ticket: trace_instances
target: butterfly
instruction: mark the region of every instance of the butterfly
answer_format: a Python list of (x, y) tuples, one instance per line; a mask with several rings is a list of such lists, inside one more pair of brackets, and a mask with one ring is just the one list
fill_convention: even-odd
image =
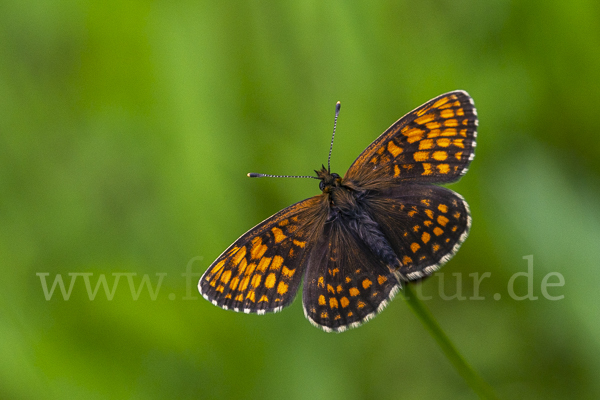
[[(478, 122), (473, 100), (465, 91), (453, 91), (436, 97), (403, 116), (366, 148), (353, 163), (343, 177), (324, 167), (315, 171), (322, 193), (292, 205), (271, 216), (241, 236), (213, 262), (200, 279), (198, 287), (201, 294), (214, 305), (239, 312), (262, 314), (279, 311), (292, 303), (303, 279), (303, 307), (306, 318), (314, 325), (328, 332), (339, 332), (359, 326), (383, 310), (405, 282), (423, 279), (436, 271), (454, 255), (467, 237), (471, 224), (470, 209), (462, 196), (446, 188), (435, 185), (457, 181), (465, 173), (474, 157)], [(339, 110), (339, 102), (336, 109), (336, 123)]]

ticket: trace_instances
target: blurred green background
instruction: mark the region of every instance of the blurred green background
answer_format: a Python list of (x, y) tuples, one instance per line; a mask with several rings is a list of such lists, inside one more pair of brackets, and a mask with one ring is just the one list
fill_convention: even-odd
[[(314, 180), (247, 179), (245, 173), (309, 174), (326, 162), (336, 100), (342, 104), (331, 170), (342, 174), (365, 147), (400, 116), (435, 96), (454, 89), (466, 89), (474, 98), (480, 117), (477, 155), (467, 176), (450, 187), (463, 195), (472, 207), (473, 225), (470, 236), (453, 260), (420, 287), (433, 314), (464, 356), (502, 398), (591, 399), (600, 398), (600, 139), (600, 4), (596, 1), (378, 1), (374, 2), (112, 1), (101, 2), (8, 0), (0, 8), (0, 399), (116, 398), (476, 399), (401, 297), (367, 325), (341, 334), (326, 334), (307, 323), (299, 300), (279, 314), (260, 316), (223, 311), (201, 298), (196, 291), (197, 276), (186, 282), (186, 265), (199, 275), (241, 233), (283, 207), (320, 192)], [(538, 300), (518, 300), (508, 292), (511, 276), (528, 270), (527, 255), (533, 255), (532, 290)], [(110, 301), (101, 287), (92, 301), (86, 291), (85, 278), (93, 289), (103, 273), (111, 289), (117, 273), (122, 273)], [(543, 296), (541, 282), (550, 271), (562, 274), (565, 285), (547, 288), (549, 296), (565, 297), (554, 301)], [(72, 290), (66, 301), (57, 285), (51, 297), (44, 293), (43, 280), (50, 289), (58, 273)], [(440, 281), (447, 296), (458, 292), (455, 274), (460, 274), (464, 300), (443, 300)], [(529, 288), (526, 276), (515, 278), (514, 293), (523, 297)], [(475, 299), (472, 274), (488, 272)], [(139, 287), (145, 274), (155, 293)], [(546, 282), (560, 283), (556, 274)]]

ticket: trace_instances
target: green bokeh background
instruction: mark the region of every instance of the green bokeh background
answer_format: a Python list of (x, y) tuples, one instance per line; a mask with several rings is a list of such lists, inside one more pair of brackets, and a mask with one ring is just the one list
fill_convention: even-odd
[[(114, 398), (476, 399), (403, 300), (396, 298), (381, 315), (360, 328), (340, 334), (326, 334), (307, 323), (299, 300), (279, 314), (259, 316), (223, 311), (201, 298), (182, 276), (188, 264), (199, 274), (241, 233), (283, 207), (319, 192), (315, 180), (247, 179), (244, 173), (309, 174), (326, 161), (336, 100), (343, 103), (331, 168), (341, 175), (365, 147), (400, 116), (438, 94), (461, 88), (473, 96), (480, 118), (477, 155), (467, 176), (450, 187), (463, 195), (472, 207), (473, 225), (470, 236), (453, 260), (420, 287), (433, 314), (467, 360), (503, 398), (592, 399), (600, 398), (600, 183), (600, 3), (594, 0), (558, 1), (293, 1), (108, 1), (104, 2), (8, 0), (0, 8), (0, 399)], [(137, 288), (146, 273), (154, 286), (164, 276), (154, 301), (146, 288), (135, 301), (123, 275), (110, 302), (102, 290), (90, 301), (81, 275), (76, 278), (70, 298), (64, 301), (59, 289), (46, 301), (38, 273), (46, 273), (49, 286), (58, 273), (69, 283), (69, 273), (92, 273), (92, 287), (103, 273), (110, 285), (116, 273), (129, 273)], [(527, 271), (527, 255), (533, 255), (533, 293), (538, 300), (516, 300), (508, 294), (508, 282), (515, 273)], [(547, 288), (556, 301), (544, 298), (540, 282), (550, 271), (562, 274), (565, 285)], [(438, 294), (441, 280), (448, 295), (457, 292), (454, 273), (461, 275), (464, 300), (445, 300)], [(472, 273), (491, 273), (480, 285), (481, 300), (473, 300)], [(529, 290), (526, 277), (516, 278), (515, 292), (522, 296)]]

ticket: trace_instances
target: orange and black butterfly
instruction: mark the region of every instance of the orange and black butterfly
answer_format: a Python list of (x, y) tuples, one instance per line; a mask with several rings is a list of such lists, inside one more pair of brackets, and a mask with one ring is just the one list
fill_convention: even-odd
[[(395, 123), (362, 152), (343, 177), (323, 167), (315, 173), (322, 193), (288, 207), (262, 222), (243, 235), (212, 263), (199, 281), (199, 291), (208, 300), (220, 307), (246, 313), (277, 312), (292, 302), (304, 277), (303, 302), (305, 315), (312, 324), (326, 331), (343, 331), (357, 326), (373, 317), (385, 307), (401, 287), (402, 282), (422, 279), (436, 271), (454, 255), (467, 236), (471, 223), (468, 205), (460, 195), (446, 188), (434, 185), (457, 181), (465, 173), (474, 156), (478, 122), (473, 100), (465, 91), (454, 91), (436, 97), (406, 115)], [(339, 112), (339, 102), (336, 108), (336, 119)]]

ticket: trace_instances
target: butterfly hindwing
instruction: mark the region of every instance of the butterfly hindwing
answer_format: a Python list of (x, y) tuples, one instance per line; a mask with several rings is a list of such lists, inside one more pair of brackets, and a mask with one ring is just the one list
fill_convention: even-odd
[(313, 249), (310, 257), (305, 275), (303, 294), (303, 304), (305, 314), (312, 324), (326, 331), (335, 331), (340, 332), (357, 326), (373, 317), (384, 308), (399, 289), (400, 285), (395, 275), (382, 260), (376, 257), (350, 226), (349, 221), (341, 217), (325, 224), (323, 234)]
[(460, 195), (446, 188), (432, 185), (404, 184), (364, 199), (364, 206), (380, 228), (402, 265), (398, 271), (403, 279), (410, 280), (420, 279), (430, 275), (438, 269), (454, 255), (467, 236), (471, 225), (470, 211), (467, 204)]
[(365, 188), (378, 187), (395, 182), (447, 183), (457, 180), (465, 173), (473, 157), (476, 143), (477, 114), (471, 98), (465, 91), (455, 91), (438, 96), (402, 117), (361, 153), (348, 170), (344, 178), (345, 183)]
[(200, 280), (199, 291), (208, 300), (220, 307), (248, 313), (261, 313), (278, 311), (292, 302), (295, 296), (303, 274), (307, 256), (314, 242), (314, 236), (319, 232), (327, 215), (326, 206), (323, 202), (323, 196), (316, 196), (290, 206), (264, 221), (244, 234), (211, 264)]

